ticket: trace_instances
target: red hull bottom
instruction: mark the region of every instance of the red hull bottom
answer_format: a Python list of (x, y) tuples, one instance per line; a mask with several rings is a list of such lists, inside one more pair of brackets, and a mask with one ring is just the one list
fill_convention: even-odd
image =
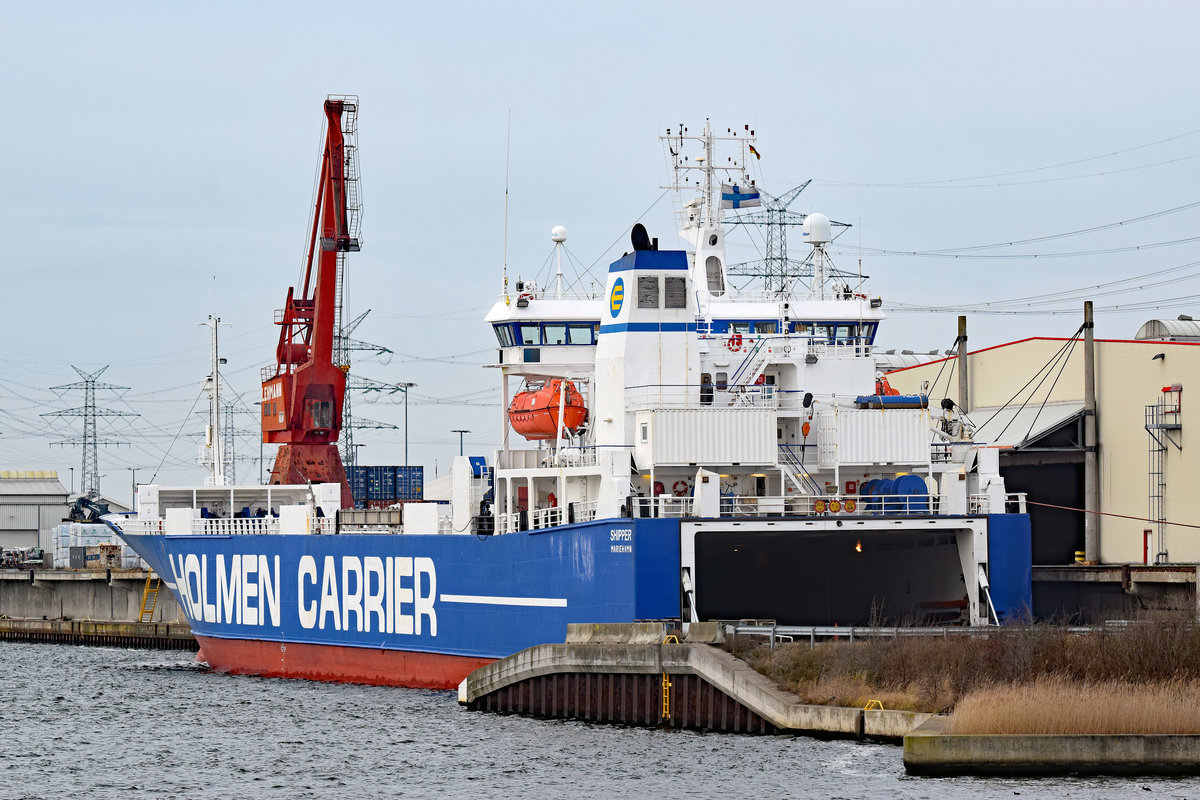
[(201, 649), (196, 661), (206, 661), (214, 671), (235, 674), (434, 689), (455, 689), (470, 672), (495, 660), (485, 658), (340, 646), (225, 639), (197, 636)]

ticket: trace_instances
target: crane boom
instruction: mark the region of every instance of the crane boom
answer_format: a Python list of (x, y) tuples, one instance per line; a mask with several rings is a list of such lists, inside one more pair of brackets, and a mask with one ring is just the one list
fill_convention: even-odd
[(290, 286), (284, 308), (275, 314), (280, 330), (274, 365), (263, 370), (263, 442), (281, 445), (272, 472), (271, 483), (337, 482), (342, 485), (343, 506), (352, 505), (349, 487), (336, 443), (340, 437), (347, 367), (333, 362), (333, 348), (337, 311), (338, 254), (360, 250), (348, 203), (348, 184), (357, 179), (348, 170), (346, 132), (354, 130), (358, 98), (351, 96), (330, 97), (323, 103), (327, 126), (303, 282), (299, 292)]

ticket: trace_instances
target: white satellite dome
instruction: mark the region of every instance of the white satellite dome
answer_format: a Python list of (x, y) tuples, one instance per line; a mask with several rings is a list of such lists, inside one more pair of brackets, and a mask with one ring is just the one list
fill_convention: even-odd
[(557, 225), (552, 229), (551, 236), (552, 241), (556, 243), (562, 243), (566, 241), (567, 236), (567, 232), (565, 227), (561, 225)]
[(804, 240), (812, 244), (824, 244), (832, 241), (830, 220), (826, 215), (819, 213), (813, 213), (806, 216), (802, 226)]

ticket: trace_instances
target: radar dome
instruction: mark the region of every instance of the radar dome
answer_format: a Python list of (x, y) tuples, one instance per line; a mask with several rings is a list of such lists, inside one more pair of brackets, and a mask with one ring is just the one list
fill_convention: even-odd
[(811, 213), (805, 218), (802, 228), (804, 240), (812, 244), (823, 244), (831, 241), (831, 224), (828, 217), (820, 213)]
[(552, 229), (551, 236), (552, 241), (556, 243), (561, 243), (566, 241), (567, 235), (566, 227), (558, 225)]

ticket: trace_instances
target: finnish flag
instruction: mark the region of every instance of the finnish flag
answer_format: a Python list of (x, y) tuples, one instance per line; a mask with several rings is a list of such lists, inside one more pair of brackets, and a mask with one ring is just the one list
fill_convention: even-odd
[(736, 209), (750, 207), (761, 206), (760, 194), (756, 188), (750, 187), (744, 191), (737, 185), (722, 184), (721, 189), (722, 193), (720, 207), (724, 209)]

